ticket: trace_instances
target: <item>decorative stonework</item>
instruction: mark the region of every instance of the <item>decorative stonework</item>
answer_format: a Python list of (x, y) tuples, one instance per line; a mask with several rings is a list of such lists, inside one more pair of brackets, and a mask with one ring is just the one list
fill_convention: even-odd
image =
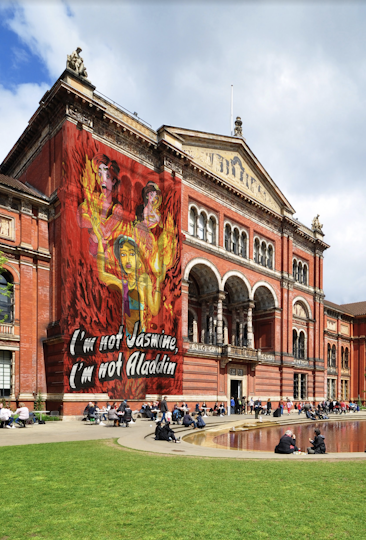
[(341, 333), (348, 336), (350, 335), (350, 330), (349, 326), (341, 323)]
[(197, 343), (191, 343), (190, 342), (188, 351), (194, 351), (196, 352), (209, 354), (220, 355), (221, 353), (221, 347), (220, 347), (213, 345)]
[(322, 227), (323, 229), (323, 224), (320, 223), (319, 218), (319, 214), (315, 216), (312, 221), (312, 229), (314, 232), (318, 232), (322, 234), (323, 234)]
[(66, 114), (70, 117), (79, 122), (90, 127), (91, 129), (93, 126), (93, 122), (92, 118), (88, 116), (84, 113), (80, 111), (79, 111), (77, 107), (67, 105), (66, 108)]
[(241, 155), (238, 153), (221, 150), (217, 151), (209, 148), (205, 148), (190, 146), (183, 149), (198, 163), (237, 188), (277, 212), (281, 213), (281, 207), (276, 201), (268, 192), (262, 181), (258, 177), (248, 166), (244, 161)]
[(170, 169), (178, 174), (182, 175), (183, 171), (182, 167), (177, 163), (169, 157), (165, 156), (164, 157), (164, 166)]
[(234, 136), (237, 137), (242, 137), (242, 122), (240, 117), (238, 116), (235, 121)]
[(10, 240), (14, 240), (15, 233), (14, 226), (14, 219), (10, 217), (2, 215), (0, 215), (0, 236), (1, 238), (5, 238)]
[(85, 78), (87, 78), (88, 75), (85, 67), (84, 64), (83, 58), (80, 56), (80, 52), (82, 52), (82, 49), (80, 47), (76, 47), (78, 48), (70, 54), (72, 55), (67, 55), (67, 62), (66, 66), (69, 70), (70, 69), (76, 73), (76, 74)]
[(337, 323), (338, 322), (327, 319), (327, 329), (333, 332), (336, 332), (337, 330)]
[(32, 206), (28, 201), (22, 200), (21, 201), (21, 212), (25, 214), (32, 215)]
[(41, 219), (48, 220), (48, 214), (47, 209), (43, 208), (39, 208), (38, 211), (38, 217)]
[(304, 308), (300, 302), (296, 302), (293, 307), (293, 315), (297, 317), (305, 319), (307, 318), (307, 314)]

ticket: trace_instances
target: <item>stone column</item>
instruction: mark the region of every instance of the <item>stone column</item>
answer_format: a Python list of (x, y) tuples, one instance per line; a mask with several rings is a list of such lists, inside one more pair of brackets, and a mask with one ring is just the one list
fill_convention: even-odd
[(253, 348), (254, 348), (254, 338), (252, 320), (252, 311), (254, 307), (254, 302), (249, 302), (248, 306), (247, 317), (247, 327), (248, 343), (248, 347)]
[(219, 293), (218, 297), (217, 306), (217, 343), (218, 345), (222, 345), (224, 340), (223, 339), (223, 308), (222, 303), (225, 297), (225, 293)]
[(198, 342), (198, 326), (197, 321), (195, 318), (193, 321), (193, 342), (196, 343)]
[(233, 310), (232, 308), (232, 334), (231, 345), (234, 346), (236, 345), (236, 336), (237, 314), (235, 307)]
[(208, 334), (209, 332), (208, 339), (208, 343), (211, 344), (213, 343), (213, 328), (214, 310), (214, 304), (212, 303), (210, 303), (209, 308), (209, 329)]
[(239, 346), (241, 347), (243, 346), (244, 332), (244, 312), (243, 308), (240, 308), (239, 313)]
[(207, 320), (207, 305), (205, 301), (202, 302), (201, 319), (201, 343), (205, 343), (206, 342), (206, 338)]

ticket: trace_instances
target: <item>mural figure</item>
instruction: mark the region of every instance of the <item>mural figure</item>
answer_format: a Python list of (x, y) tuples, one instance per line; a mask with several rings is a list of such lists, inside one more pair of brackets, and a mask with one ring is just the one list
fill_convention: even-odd
[(145, 225), (147, 229), (152, 229), (158, 225), (162, 226), (161, 223), (161, 216), (159, 210), (162, 200), (161, 193), (160, 189), (156, 183), (149, 181), (143, 189), (142, 191), (143, 205), (138, 206), (136, 210), (136, 219), (141, 222)]
[[(97, 256), (98, 244), (98, 240), (93, 230), (92, 221), (93, 216), (98, 215), (100, 223), (100, 229), (102, 236), (102, 240), (104, 251), (106, 251), (108, 241), (122, 219), (123, 210), (121, 205), (117, 201), (117, 189), (120, 181), (119, 178), (120, 169), (116, 161), (112, 160), (105, 154), (98, 154), (93, 157), (91, 162), (87, 159), (86, 167), (81, 181), (84, 188), (85, 198), (84, 202), (79, 206), (77, 215), (78, 223), (81, 228), (88, 228), (90, 236), (89, 241), (89, 251), (93, 256)], [(94, 191), (96, 178), (100, 191)]]
[(127, 335), (132, 336), (135, 322), (140, 321), (140, 332), (146, 331), (146, 315), (148, 309), (152, 316), (158, 315), (161, 303), (161, 294), (160, 287), (165, 278), (166, 272), (166, 267), (164, 263), (154, 272), (155, 280), (154, 288), (149, 276), (144, 270), (144, 266), (140, 250), (133, 238), (127, 236), (121, 235), (116, 238), (114, 242), (114, 254), (119, 263), (122, 275), (122, 280), (112, 274), (107, 272), (105, 268), (105, 257), (102, 234), (99, 229), (97, 221), (93, 219), (94, 233), (98, 240), (97, 266), (99, 279), (112, 289), (116, 289), (120, 291), (122, 295), (122, 321), (125, 325)]

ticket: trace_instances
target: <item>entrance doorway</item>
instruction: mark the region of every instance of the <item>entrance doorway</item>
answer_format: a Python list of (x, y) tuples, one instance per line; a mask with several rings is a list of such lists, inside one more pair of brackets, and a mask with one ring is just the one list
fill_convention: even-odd
[(235, 379), (231, 379), (230, 384), (230, 397), (239, 398), (241, 398), (243, 394), (242, 393), (242, 380)]

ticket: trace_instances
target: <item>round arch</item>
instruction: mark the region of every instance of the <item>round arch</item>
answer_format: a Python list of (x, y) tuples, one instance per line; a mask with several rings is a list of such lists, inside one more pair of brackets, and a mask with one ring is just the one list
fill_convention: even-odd
[(227, 281), (230, 277), (237, 277), (243, 281), (247, 288), (250, 300), (252, 298), (251, 293), (251, 286), (247, 278), (241, 272), (234, 270), (230, 270), (232, 271), (229, 271), (223, 276), (222, 281), (222, 290), (224, 290), (225, 285)]
[(298, 302), (302, 303), (306, 307), (307, 311), (308, 318), (310, 319), (314, 318), (312, 316), (312, 311), (310, 306), (306, 299), (301, 296), (297, 296), (293, 299), (292, 304), (292, 306), (293, 308), (297, 301)]
[(206, 259), (200, 258), (195, 258), (190, 261), (187, 264), (184, 271), (184, 280), (188, 282), (190, 271), (191, 273), (192, 268), (197, 265), (203, 265), (209, 267), (215, 275), (217, 279), (220, 292), (222, 289), (223, 291), (221, 275), (213, 263)]
[(19, 271), (15, 266), (8, 262), (6, 262), (3, 266), (4, 270), (6, 270), (12, 275), (13, 279), (13, 284), (15, 285), (19, 285), (20, 281), (20, 275)]
[(253, 287), (252, 294), (250, 299), (253, 300), (254, 300), (254, 296), (256, 291), (259, 287), (264, 287), (268, 289), (272, 294), (274, 299), (275, 307), (276, 308), (280, 307), (279, 306), (279, 305), (276, 293), (273, 287), (268, 283), (264, 281), (258, 281)]

